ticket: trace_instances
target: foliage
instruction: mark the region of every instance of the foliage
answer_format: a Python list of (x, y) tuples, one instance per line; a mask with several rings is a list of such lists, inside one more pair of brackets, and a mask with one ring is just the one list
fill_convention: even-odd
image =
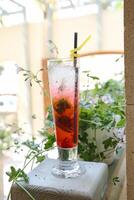
[(16, 170), (13, 166), (10, 167), (10, 171), (5, 173), (9, 176), (9, 182), (13, 181), (16, 177), (18, 177), (18, 181), (25, 181), (27, 184), (28, 180), (28, 177), (26, 173), (21, 169), (20, 168)]
[[(81, 93), (80, 112), (79, 133), (79, 154), (80, 158), (81, 158), (88, 161), (101, 161), (106, 158), (105, 157), (105, 152), (112, 150), (114, 150), (118, 143), (119, 143), (120, 139), (116, 133), (119, 129), (123, 129), (125, 126), (125, 109), (124, 104), (125, 106), (124, 90), (122, 81), (116, 81), (111, 79), (104, 83), (98, 83), (96, 84), (94, 89), (88, 90), (85, 91)], [(98, 134), (102, 134), (104, 132), (102, 131), (112, 132), (112, 136), (110, 133), (108, 138), (107, 136), (105, 139), (102, 143), (103, 147), (102, 151), (99, 151), (97, 146), (98, 146), (97, 142), (97, 130), (101, 130)], [(92, 138), (91, 139), (90, 134), (92, 134)]]
[[(27, 140), (22, 142), (18, 141), (15, 141), (14, 145), (15, 147), (15, 152), (18, 153), (18, 151), (20, 148), (24, 150), (25, 148), (26, 153), (25, 158), (24, 165), (22, 169), (21, 168), (17, 169), (13, 166), (10, 167), (10, 171), (6, 172), (7, 176), (9, 177), (9, 181), (12, 182), (12, 186), (15, 182), (21, 189), (23, 189), (31, 199), (35, 200), (35, 198), (26, 190), (22, 184), (23, 182), (28, 183), (29, 179), (27, 173), (25, 172), (26, 168), (30, 166), (31, 164), (31, 170), (35, 164), (42, 162), (45, 159), (47, 151), (54, 146), (54, 142), (55, 142), (54, 136), (48, 135), (50, 136), (45, 136), (40, 142), (36, 142), (38, 141), (37, 138), (27, 139)], [(8, 200), (10, 199), (11, 191), (10, 189), (7, 199)]]
[(22, 72), (22, 73), (24, 77), (24, 81), (28, 81), (31, 87), (33, 86), (33, 83), (37, 83), (41, 88), (42, 90), (42, 84), (41, 86), (42, 81), (38, 78), (39, 73), (44, 70), (42, 68), (40, 69), (35, 73), (34, 73), (29, 70), (23, 69), (25, 68), (19, 67), (17, 65), (17, 69), (18, 73), (21, 72)]
[(0, 65), (0, 75), (1, 75), (4, 69), (3, 66)]
[(46, 142), (44, 147), (46, 150), (51, 148), (53, 145), (55, 141), (55, 135), (50, 135), (49, 133), (48, 137), (48, 141)]
[(117, 177), (113, 177), (113, 184), (116, 185), (118, 185), (116, 184), (120, 182), (119, 177), (115, 176)]
[(6, 128), (2, 128), (1, 130), (0, 128), (0, 151), (6, 150), (10, 148), (11, 142), (11, 133), (8, 129), (7, 131)]
[(122, 9), (123, 7), (123, 0), (100, 0), (100, 4), (103, 9), (111, 8), (111, 7), (115, 9)]

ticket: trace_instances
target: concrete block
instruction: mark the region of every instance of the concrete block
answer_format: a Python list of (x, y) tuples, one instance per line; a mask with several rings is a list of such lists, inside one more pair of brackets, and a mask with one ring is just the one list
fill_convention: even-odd
[[(24, 186), (33, 196), (36, 200), (90, 200), (99, 200), (103, 199), (104, 195), (107, 185), (108, 173), (108, 169), (106, 164), (102, 163), (89, 162), (79, 161), (82, 166), (85, 167), (86, 173), (76, 178), (67, 178), (69, 179), (60, 178), (53, 176), (51, 172), (52, 168), (58, 161), (53, 159), (47, 159), (39, 165), (39, 166), (29, 173), (29, 184), (24, 184)], [(30, 200), (30, 199), (26, 193), (16, 185), (15, 184), (12, 188), (11, 195), (11, 199), (14, 200)]]

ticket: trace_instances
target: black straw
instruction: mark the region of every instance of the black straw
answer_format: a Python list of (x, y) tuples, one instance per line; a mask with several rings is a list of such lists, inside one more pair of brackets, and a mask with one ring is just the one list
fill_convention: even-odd
[[(78, 39), (78, 33), (76, 31), (74, 34), (74, 49), (78, 48), (77, 47)], [(78, 57), (74, 56), (74, 67), (76, 67), (77, 63), (77, 58)], [(73, 52), (76, 54), (77, 54), (77, 51)]]
[[(78, 131), (78, 127), (77, 129), (78, 125), (78, 73), (77, 60), (77, 56), (74, 56), (74, 63), (75, 77), (75, 81), (74, 96), (74, 143), (78, 142), (77, 141), (78, 133), (77, 133)], [(78, 34), (76, 31), (74, 34), (74, 49), (78, 48), (77, 47), (78, 39)], [(73, 52), (76, 54), (77, 54), (77, 51)]]

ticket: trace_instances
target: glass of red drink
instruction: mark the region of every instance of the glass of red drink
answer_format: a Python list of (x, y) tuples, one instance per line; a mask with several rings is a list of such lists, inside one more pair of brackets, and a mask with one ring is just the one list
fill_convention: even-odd
[(67, 178), (79, 176), (82, 172), (80, 165), (78, 164), (77, 157), (78, 135), (78, 126), (79, 104), (79, 73), (78, 63), (74, 66), (73, 60), (67, 59), (57, 59), (53, 60), (49, 60), (48, 70), (49, 78), (49, 82), (51, 98), (52, 103), (54, 120), (56, 135), (56, 139), (58, 150), (59, 157), (57, 166), (53, 167), (52, 173), (55, 175)]

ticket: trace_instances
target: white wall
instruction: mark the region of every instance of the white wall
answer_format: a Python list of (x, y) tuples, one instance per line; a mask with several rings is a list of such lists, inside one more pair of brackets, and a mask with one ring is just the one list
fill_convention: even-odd
[(54, 21), (54, 26), (53, 39), (59, 50), (60, 55), (61, 57), (68, 56), (68, 55), (70, 51), (73, 47), (73, 38), (74, 32), (78, 32), (78, 44), (81, 44), (86, 37), (91, 34), (92, 35), (92, 39), (87, 43), (85, 47), (83, 47), (82, 51), (85, 51), (94, 50), (97, 48), (96, 35), (97, 28), (96, 23), (96, 16), (94, 15), (89, 15), (91, 16), (78, 17), (80, 18), (65, 19), (61, 20), (60, 18), (58, 21), (58, 19)]
[(103, 49), (118, 50), (123, 50), (124, 48), (124, 26), (123, 11), (121, 10), (122, 11), (108, 12), (104, 11), (103, 14), (103, 26), (102, 33)]
[[(73, 34), (74, 32), (78, 32), (79, 36), (79, 44), (81, 44), (84, 39), (85, 39), (90, 33), (92, 37), (91, 39), (82, 50), (81, 52), (86, 52), (98, 50), (98, 46), (97, 43), (98, 39), (97, 26), (97, 20), (96, 22), (97, 16), (93, 14), (91, 15), (85, 16), (77, 18), (71, 18), (60, 20), (62, 19), (56, 19), (54, 22), (54, 28), (53, 39), (55, 43), (59, 49), (60, 55), (62, 57), (67, 56), (69, 52), (73, 47)], [(102, 47), (103, 50), (123, 50), (123, 12), (122, 10), (120, 11), (104, 11), (102, 15), (102, 31), (101, 35)]]
[[(41, 60), (42, 58), (45, 54), (45, 41), (44, 37), (46, 32), (46, 27), (45, 23), (43, 24), (29, 24), (27, 28), (28, 28), (28, 34), (25, 34), (23, 25), (6, 28), (4, 27), (0, 29), (0, 62), (2, 62), (6, 60), (11, 61), (15, 61), (20, 67), (27, 68), (27, 67), (36, 73), (39, 68), (40, 70), (41, 66)], [(18, 74), (19, 78), (18, 87), (18, 118), (20, 127), (26, 127), (24, 128), (28, 131), (30, 131), (30, 127), (29, 127), (25, 124), (25, 126), (24, 125), (24, 123), (29, 123), (32, 121), (31, 114), (35, 114), (36, 112), (37, 118), (33, 124), (33, 130), (38, 129), (43, 126), (43, 121), (41, 121), (40, 116), (43, 117), (44, 112), (43, 103), (43, 96), (40, 95), (40, 89), (37, 85), (33, 84), (33, 87), (28, 90), (27, 91), (26, 83), (24, 80), (24, 75), (23, 77), (20, 72), (20, 74)], [(27, 96), (31, 96), (31, 102), (28, 102)], [(25, 42), (27, 42), (26, 47), (29, 47), (27, 48), (25, 53)], [(27, 55), (29, 62), (27, 64), (26, 59)], [(27, 38), (28, 36), (28, 42), (27, 40), (26, 36)], [(25, 54), (26, 52), (27, 54), (26, 56)], [(32, 111), (32, 113), (29, 112)], [(26, 65), (28, 64), (29, 66)]]

